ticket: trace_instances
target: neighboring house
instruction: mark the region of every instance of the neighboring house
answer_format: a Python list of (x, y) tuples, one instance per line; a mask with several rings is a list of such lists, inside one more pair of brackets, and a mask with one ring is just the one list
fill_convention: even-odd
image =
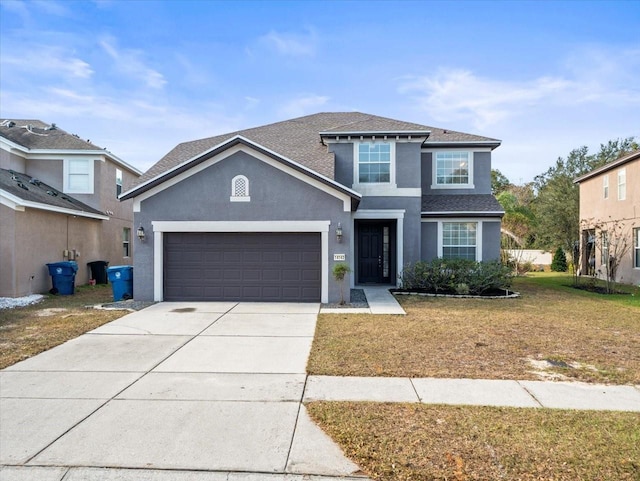
[(356, 112), (346, 113), (321, 113), (178, 145), (141, 177), (138, 184), (120, 198), (133, 200), (135, 224), (147, 233), (144, 242), (136, 241), (134, 280), (135, 298), (146, 300), (221, 300), (334, 302), (340, 299), (340, 289), (330, 273), (335, 262), (347, 262), (351, 268), (350, 285), (371, 284), (396, 285), (404, 265), (423, 259), (461, 257), (480, 261), (499, 259), (501, 218), (505, 212), (491, 194), (491, 152), (501, 141)]
[[(624, 242), (629, 247), (620, 260), (615, 273), (615, 281), (640, 285), (640, 151), (635, 151), (576, 179), (580, 190), (580, 218), (582, 222), (580, 272), (584, 275), (606, 275), (603, 264)], [(616, 239), (614, 234), (609, 231), (616, 222), (620, 227), (626, 239)], [(596, 224), (602, 224), (602, 228), (596, 229)]]
[(86, 262), (103, 260), (115, 265), (132, 264), (132, 202), (119, 202), (117, 198), (124, 186), (130, 186), (142, 173), (109, 152), (56, 127), (37, 120), (1, 119), (0, 127), (0, 297), (16, 297), (49, 291), (52, 282), (45, 263), (74, 259), (79, 265), (75, 284), (86, 284), (90, 278)]

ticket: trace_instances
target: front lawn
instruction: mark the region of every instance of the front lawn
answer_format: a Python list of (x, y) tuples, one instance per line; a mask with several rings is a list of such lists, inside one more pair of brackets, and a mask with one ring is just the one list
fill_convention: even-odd
[(555, 274), (538, 274), (514, 280), (513, 288), (521, 293), (521, 298), (500, 300), (435, 298), (399, 295), (398, 299), (407, 313), (407, 316), (347, 314), (320, 314), (308, 368), (308, 373), (319, 375), (428, 377), (537, 380), (552, 376), (573, 380), (619, 384), (640, 383), (640, 291), (636, 288), (629, 288), (633, 294), (609, 296), (591, 293), (567, 287), (571, 282), (571, 276)]
[(30, 306), (0, 310), (0, 369), (4, 368), (76, 337), (128, 313), (124, 310), (98, 310), (85, 307), (112, 301), (111, 285), (77, 286), (74, 296), (46, 295), (43, 301)]
[(376, 481), (438, 480), (445, 481), (483, 481), (492, 480), (515, 481), (567, 481), (640, 480), (640, 413), (480, 407), (431, 406), (418, 404), (331, 402), (314, 402), (307, 406), (310, 415), (340, 446), (348, 457), (358, 464), (366, 474)]

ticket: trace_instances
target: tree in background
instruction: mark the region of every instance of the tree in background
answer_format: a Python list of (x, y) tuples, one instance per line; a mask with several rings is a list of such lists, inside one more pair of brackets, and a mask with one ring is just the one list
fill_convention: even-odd
[(491, 186), (492, 194), (496, 196), (511, 186), (509, 179), (497, 169), (491, 169)]
[[(640, 147), (633, 137), (614, 140), (601, 145), (599, 153), (590, 155), (586, 146), (571, 151), (565, 160), (559, 156), (555, 165), (551, 167), (544, 173), (535, 177), (534, 184), (537, 195), (532, 207), (536, 220), (535, 237), (536, 247), (551, 249), (556, 246), (561, 246), (565, 252), (572, 252), (579, 238), (579, 186), (573, 183), (574, 179), (618, 158), (623, 155)], [(576, 268), (576, 260), (572, 259), (573, 268)]]
[(568, 270), (567, 259), (566, 255), (564, 251), (561, 247), (558, 247), (554, 254), (551, 266), (551, 270), (554, 272), (565, 272)]

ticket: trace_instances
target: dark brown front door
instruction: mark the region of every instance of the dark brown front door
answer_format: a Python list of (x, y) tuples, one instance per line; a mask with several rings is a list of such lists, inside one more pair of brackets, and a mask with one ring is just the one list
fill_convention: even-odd
[(391, 226), (389, 222), (358, 222), (358, 283), (362, 284), (373, 283), (379, 283), (383, 284), (390, 283), (392, 267), (391, 232)]

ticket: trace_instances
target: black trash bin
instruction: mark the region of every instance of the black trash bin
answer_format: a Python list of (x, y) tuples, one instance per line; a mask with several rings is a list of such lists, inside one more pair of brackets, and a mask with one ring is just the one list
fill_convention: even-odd
[(95, 280), (96, 284), (107, 284), (107, 268), (110, 262), (106, 261), (100, 260), (87, 263), (90, 269), (91, 273), (91, 279)]

